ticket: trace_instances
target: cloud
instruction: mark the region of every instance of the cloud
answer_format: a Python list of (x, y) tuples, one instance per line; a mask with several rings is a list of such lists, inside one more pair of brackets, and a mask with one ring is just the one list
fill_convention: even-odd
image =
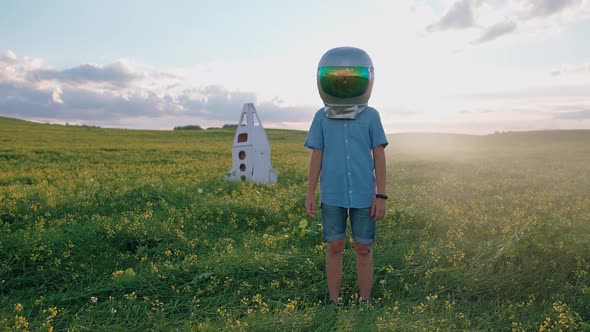
[(432, 33), (441, 31), (462, 30), (473, 28), (479, 30), (479, 37), (472, 41), (472, 45), (486, 43), (511, 34), (517, 32), (517, 27), (523, 27), (522, 31), (531, 32), (531, 36), (539, 31), (556, 26), (560, 26), (590, 17), (590, 1), (586, 0), (510, 0), (485, 2), (480, 0), (458, 0), (450, 3), (447, 11), (433, 24), (426, 26), (426, 30)]
[(590, 73), (590, 63), (585, 63), (587, 64), (575, 65), (567, 65), (555, 70), (550, 73), (553, 76), (558, 76), (571, 74), (586, 73), (584, 72)]
[(85, 64), (80, 66), (64, 70), (48, 69), (41, 69), (29, 72), (29, 79), (33, 81), (56, 80), (65, 83), (85, 83), (89, 82), (104, 83), (108, 83), (117, 86), (127, 86), (135, 80), (142, 79), (145, 75), (134, 71), (132, 65), (121, 60), (105, 66), (101, 66), (89, 64)]
[(481, 36), (476, 40), (472, 43), (476, 44), (489, 42), (501, 36), (511, 33), (516, 30), (517, 26), (517, 22), (510, 20), (505, 20), (507, 21), (500, 22), (489, 27), (482, 31)]
[(261, 121), (265, 122), (267, 121), (275, 123), (278, 122), (310, 122), (314, 115), (318, 110), (318, 106), (304, 105), (300, 105), (290, 106), (282, 105), (275, 100), (264, 102), (257, 106), (257, 109), (261, 118)]
[(239, 114), (244, 103), (256, 103), (256, 96), (253, 92), (230, 91), (221, 86), (215, 85), (203, 87), (199, 89), (193, 89), (187, 90), (177, 97), (176, 100), (187, 114), (200, 115), (205, 115), (211, 119), (227, 121), (236, 117), (236, 114)]
[(485, 91), (462, 94), (458, 96), (460, 99), (469, 100), (491, 101), (495, 100), (499, 100), (512, 103), (522, 101), (529, 101), (534, 100), (538, 101), (551, 102), (578, 101), (587, 101), (590, 89), (590, 83), (582, 82), (583, 83), (571, 84), (549, 85), (536, 85), (510, 89), (493, 91)]
[(38, 89), (32, 85), (15, 82), (0, 82), (0, 114), (22, 118), (47, 118), (68, 120), (81, 119), (77, 115), (72, 118), (71, 114), (67, 114), (67, 108), (62, 103), (60, 95), (54, 95), (60, 92), (49, 89)]
[(16, 62), (17, 59), (15, 53), (10, 50), (5, 50), (1, 53), (0, 54), (0, 61), (3, 62), (8, 63), (12, 63)]
[(434, 24), (428, 26), (427, 30), (432, 32), (456, 29), (462, 29), (471, 28), (476, 26), (476, 21), (474, 15), (475, 8), (479, 5), (480, 1), (476, 0), (461, 0), (453, 3), (446, 13)]
[(278, 98), (268, 101), (258, 102), (256, 93), (250, 91), (230, 90), (220, 85), (191, 86), (181, 75), (157, 71), (146, 66), (123, 60), (104, 65), (94, 65), (86, 64), (65, 69), (50, 68), (42, 65), (42, 60), (25, 57), (19, 58), (11, 50), (5, 50), (0, 55), (0, 114), (31, 119), (52, 119), (58, 121), (95, 124), (99, 125), (119, 123), (134, 118), (141, 118), (145, 124), (151, 119), (155, 122), (162, 118), (169, 122), (175, 117), (182, 119), (196, 119), (213, 124), (232, 123), (237, 122), (244, 103), (258, 103), (257, 107), (263, 119), (274, 122), (296, 122), (301, 120), (303, 114), (312, 116), (310, 107), (286, 105)]
[(493, 113), (497, 112), (496, 110), (486, 109), (466, 109), (459, 111), (459, 114), (478, 114)]
[(183, 107), (186, 114), (202, 116), (206, 116), (211, 119), (232, 123), (237, 122), (244, 103), (256, 103), (257, 110), (262, 120), (272, 122), (299, 122), (302, 118), (311, 119), (318, 107), (296, 105), (296, 106), (285, 105), (277, 96), (269, 101), (265, 101), (258, 103), (256, 95), (252, 92), (230, 91), (221, 86), (214, 85), (195, 90), (188, 90), (178, 97), (178, 101)]
[(31, 85), (25, 85), (13, 83), (0, 83), (0, 95), (4, 96), (0, 101), (0, 114), (15, 115), (26, 118), (49, 118), (67, 121), (109, 121), (131, 116), (148, 116), (155, 117), (161, 114), (174, 109), (174, 105), (166, 105), (163, 99), (152, 94), (146, 95), (133, 95), (125, 97), (111, 93), (100, 93), (90, 90), (73, 88), (55, 89), (39, 89)]
[(523, 6), (526, 12), (525, 17), (527, 19), (548, 17), (563, 11), (565, 9), (581, 5), (581, 0), (521, 0), (520, 2)]
[(561, 113), (555, 116), (555, 119), (572, 120), (590, 120), (590, 109), (583, 109), (585, 110), (581, 110), (572, 112), (567, 112)]

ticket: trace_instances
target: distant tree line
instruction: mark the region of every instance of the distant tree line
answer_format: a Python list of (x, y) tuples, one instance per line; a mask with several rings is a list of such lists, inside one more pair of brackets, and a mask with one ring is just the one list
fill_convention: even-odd
[(197, 125), (189, 125), (185, 126), (178, 126), (173, 128), (173, 130), (203, 130), (203, 128), (201, 126)]
[[(94, 125), (78, 124), (71, 124), (68, 122), (67, 121), (64, 125), (64, 126), (69, 127), (74, 127), (91, 128), (100, 128), (102, 127)], [(62, 126), (62, 124), (50, 123), (46, 123), (46, 124), (58, 126)]]

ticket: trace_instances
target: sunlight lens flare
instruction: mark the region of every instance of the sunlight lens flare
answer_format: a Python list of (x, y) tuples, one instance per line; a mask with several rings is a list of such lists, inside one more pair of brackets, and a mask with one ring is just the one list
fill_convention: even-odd
[(318, 75), (320, 79), (321, 87), (325, 93), (331, 96), (339, 98), (351, 98), (363, 95), (369, 89), (370, 75), (369, 68), (365, 67), (343, 66), (326, 66), (318, 69)]

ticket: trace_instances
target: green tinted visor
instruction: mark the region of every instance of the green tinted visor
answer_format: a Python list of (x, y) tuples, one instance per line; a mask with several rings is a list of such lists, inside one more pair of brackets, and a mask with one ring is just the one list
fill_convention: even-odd
[(339, 98), (350, 98), (362, 96), (368, 90), (370, 81), (370, 70), (366, 67), (344, 66), (327, 66), (318, 68), (318, 76), (322, 90), (328, 95)]

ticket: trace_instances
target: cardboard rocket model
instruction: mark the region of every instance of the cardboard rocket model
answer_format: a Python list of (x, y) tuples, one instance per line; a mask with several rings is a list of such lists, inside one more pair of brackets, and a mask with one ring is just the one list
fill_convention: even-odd
[(277, 175), (271, 164), (271, 147), (255, 108), (252, 103), (246, 103), (243, 107), (233, 143), (232, 148), (232, 168), (226, 178), (229, 180), (241, 180), (265, 184), (276, 183), (277, 179)]

